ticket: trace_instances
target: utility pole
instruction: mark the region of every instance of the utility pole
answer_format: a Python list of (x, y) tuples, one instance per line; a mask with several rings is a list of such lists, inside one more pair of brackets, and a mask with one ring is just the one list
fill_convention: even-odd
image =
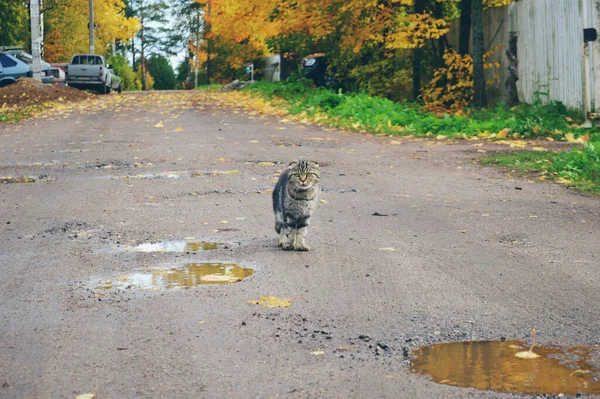
[(33, 78), (41, 82), (41, 48), (40, 25), (40, 7), (39, 0), (31, 0), (30, 6), (31, 18), (30, 24), (31, 22), (32, 58), (32, 66)]
[(95, 24), (94, 19), (94, 4), (93, 0), (89, 0), (89, 42), (90, 54), (95, 54), (94, 33), (94, 28)]
[(141, 36), (141, 66), (142, 90), (145, 91), (147, 87), (146, 76), (145, 54), (144, 49), (144, 12), (144, 5), (142, 0), (140, 10)]

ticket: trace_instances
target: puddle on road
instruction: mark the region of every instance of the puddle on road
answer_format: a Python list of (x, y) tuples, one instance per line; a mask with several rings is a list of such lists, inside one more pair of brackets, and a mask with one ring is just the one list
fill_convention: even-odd
[(173, 240), (175, 241), (164, 241), (144, 243), (136, 246), (126, 246), (121, 248), (127, 251), (138, 252), (144, 252), (161, 253), (165, 252), (194, 253), (205, 251), (214, 250), (222, 248), (227, 248), (227, 244), (221, 242), (197, 241)]
[(0, 177), (0, 184), (25, 183), (33, 183), (37, 180), (36, 179), (32, 177), (14, 177), (9, 176), (5, 177)]
[(134, 175), (122, 177), (124, 179), (183, 179), (196, 178), (206, 176), (226, 175), (239, 173), (237, 169), (226, 171), (177, 171), (157, 173), (141, 174)]
[(254, 270), (250, 268), (244, 268), (236, 264), (230, 263), (189, 263), (179, 266), (174, 266), (163, 268), (149, 269), (119, 276), (101, 281), (95, 288), (99, 290), (122, 290), (130, 288), (143, 290), (160, 291), (192, 287), (207, 284), (226, 284), (238, 282), (254, 274)]
[(431, 376), (434, 382), (448, 385), (505, 392), (532, 394), (562, 394), (573, 395), (579, 393), (600, 394), (600, 370), (591, 365), (592, 355), (600, 356), (600, 348), (581, 347), (559, 348), (536, 346), (533, 351), (541, 357), (533, 359), (523, 359), (514, 356), (517, 352), (530, 349), (523, 343), (516, 341), (477, 341), (437, 344), (417, 350), (410, 370), (418, 373)]

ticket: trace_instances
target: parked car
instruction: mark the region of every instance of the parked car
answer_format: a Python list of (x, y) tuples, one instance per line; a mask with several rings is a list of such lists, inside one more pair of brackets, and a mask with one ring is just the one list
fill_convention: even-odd
[(106, 94), (110, 93), (113, 88), (112, 75), (110, 66), (105, 63), (104, 57), (98, 55), (84, 54), (78, 54), (73, 56), (71, 62), (67, 67), (67, 74), (66, 81), (69, 86), (80, 89), (89, 89)]
[(32, 77), (32, 72), (28, 65), (22, 61), (10, 54), (4, 52), (0, 52), (0, 88), (16, 82), (18, 78), (25, 77)]
[(52, 67), (51, 72), (54, 77), (54, 79), (53, 84), (64, 85), (66, 84), (66, 71), (65, 73), (68, 64), (64, 63), (55, 63), (51, 64)]
[(325, 55), (321, 53), (317, 53), (308, 56), (303, 59), (301, 65), (305, 77), (313, 80), (314, 84), (318, 87), (325, 86), (326, 82), (327, 59)]
[(122, 80), (118, 74), (114, 70), (110, 64), (108, 66), (112, 76), (112, 90), (116, 90), (119, 93), (123, 92), (122, 91)]
[[(5, 52), (15, 57), (24, 63), (28, 64), (30, 70), (32, 70), (33, 57), (32, 55), (21, 50), (14, 49), (8, 50)], [(48, 63), (42, 60), (41, 60), (40, 64), (41, 70), (41, 75), (42, 83), (48, 84), (53, 83), (54, 79), (52, 72), (52, 66)]]

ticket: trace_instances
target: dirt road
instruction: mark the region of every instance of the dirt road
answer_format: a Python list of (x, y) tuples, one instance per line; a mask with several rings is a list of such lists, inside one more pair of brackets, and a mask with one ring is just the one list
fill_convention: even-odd
[[(0, 125), (0, 177), (34, 177), (35, 183), (0, 184), (0, 398), (70, 398), (96, 390), (99, 398), (506, 398), (514, 395), (436, 384), (408, 369), (416, 347), (436, 342), (509, 338), (525, 340), (534, 326), (541, 344), (600, 345), (600, 255), (600, 203), (598, 198), (584, 196), (557, 185), (507, 176), (507, 172), (479, 167), (472, 160), (483, 147), (473, 147), (471, 142), (420, 141), (323, 130), (222, 106), (198, 92), (110, 96), (84, 110), (65, 110), (51, 116), (14, 125)], [(278, 171), (295, 158), (316, 159), (322, 164), (322, 199), (307, 238), (312, 250), (305, 253), (278, 250), (270, 200)], [(201, 262), (234, 263), (255, 272), (238, 283), (169, 289), (164, 270), (183, 270)], [(291, 307), (268, 309), (246, 301), (270, 295), (294, 299)], [(203, 249), (159, 244), (164, 240), (218, 243)], [(139, 289), (142, 279), (151, 289)]]

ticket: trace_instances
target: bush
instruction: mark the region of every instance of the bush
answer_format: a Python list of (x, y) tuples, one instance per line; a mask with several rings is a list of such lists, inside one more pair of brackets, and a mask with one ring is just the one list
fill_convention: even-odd
[(128, 63), (124, 56), (120, 55), (111, 56), (107, 57), (107, 63), (112, 65), (114, 71), (118, 74), (122, 81), (122, 90), (134, 90), (138, 89), (136, 82), (136, 74)]

